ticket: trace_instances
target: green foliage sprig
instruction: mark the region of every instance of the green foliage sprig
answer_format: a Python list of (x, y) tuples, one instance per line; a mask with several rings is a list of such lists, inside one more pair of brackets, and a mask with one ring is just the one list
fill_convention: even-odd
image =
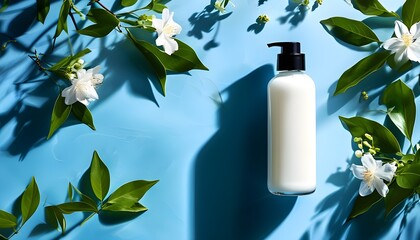
[(22, 194), (21, 199), (20, 207), (21, 212), (20, 221), (18, 221), (19, 217), (5, 211), (0, 210), (0, 229), (11, 229), (12, 233), (7, 237), (0, 234), (0, 239), (9, 239), (16, 235), (24, 225), (32, 216), (35, 212), (40, 202), (40, 195), (38, 187), (36, 181), (33, 176), (30, 182)]
[(158, 181), (135, 180), (124, 184), (118, 188), (108, 196), (108, 194), (110, 187), (110, 175), (109, 170), (96, 151), (94, 151), (89, 170), (90, 186), (94, 196), (83, 193), (69, 182), (68, 191), (68, 195), (69, 201), (61, 204), (49, 206), (45, 207), (46, 221), (55, 228), (60, 229), (63, 234), (65, 233), (67, 224), (64, 215), (79, 212), (91, 213), (87, 218), (83, 220), (82, 224), (84, 223), (95, 215), (104, 212), (124, 212), (135, 213), (147, 211), (147, 208), (138, 202), (152, 186), (154, 186)]
[[(334, 17), (320, 21), (321, 23), (328, 31), (334, 37), (346, 43), (356, 47), (360, 47), (373, 43), (377, 44), (377, 51), (370, 55), (362, 59), (343, 73), (339, 79), (334, 94), (337, 95), (345, 92), (350, 88), (355, 86), (367, 77), (381, 68), (386, 64), (396, 71), (406, 71), (413, 68), (413, 64), (409, 61), (402, 65), (395, 62), (392, 53), (381, 48), (382, 41), (377, 36), (371, 28), (361, 21), (340, 17)], [(408, 0), (403, 4), (401, 16), (394, 12), (388, 10), (377, 0), (354, 0), (355, 8), (365, 15), (381, 17), (390, 17), (401, 21), (408, 27), (420, 21), (420, 6), (417, 0)]]
[[(358, 148), (363, 150), (367, 145), (376, 151), (368, 151), (373, 155), (375, 159), (394, 164), (398, 167), (394, 179), (387, 184), (389, 189), (388, 194), (384, 198), (375, 191), (370, 195), (364, 197), (358, 196), (355, 201), (353, 208), (348, 219), (354, 218), (366, 212), (374, 205), (382, 200), (385, 200), (385, 209), (387, 215), (401, 203), (406, 200), (420, 193), (420, 151), (412, 145), (412, 137), (416, 114), (416, 107), (413, 90), (400, 80), (398, 80), (387, 87), (384, 91), (381, 98), (381, 104), (387, 107), (387, 115), (400, 132), (403, 134), (410, 143), (410, 148), (406, 151), (402, 151), (399, 142), (395, 136), (397, 133), (377, 122), (361, 117), (346, 118), (339, 117), (343, 124), (355, 139), (358, 144)], [(369, 136), (369, 138), (374, 140), (374, 148), (367, 140), (365, 136)]]

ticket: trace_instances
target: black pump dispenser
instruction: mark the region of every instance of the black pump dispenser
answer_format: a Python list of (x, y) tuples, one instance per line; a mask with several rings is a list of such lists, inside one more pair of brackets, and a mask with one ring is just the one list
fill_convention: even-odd
[(304, 54), (300, 52), (300, 43), (298, 42), (274, 42), (276, 43), (272, 43), (268, 44), (268, 48), (269, 47), (277, 46), (282, 47), (282, 51), (279, 55), (278, 53), (277, 64), (277, 70), (281, 71), (282, 70), (305, 70), (305, 56)]

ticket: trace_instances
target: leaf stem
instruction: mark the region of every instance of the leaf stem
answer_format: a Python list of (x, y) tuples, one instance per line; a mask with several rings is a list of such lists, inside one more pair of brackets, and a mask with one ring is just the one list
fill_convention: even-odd
[(90, 219), (96, 214), (98, 213), (96, 212), (94, 212), (90, 215), (85, 219), (84, 219), (80, 225), (81, 226)]

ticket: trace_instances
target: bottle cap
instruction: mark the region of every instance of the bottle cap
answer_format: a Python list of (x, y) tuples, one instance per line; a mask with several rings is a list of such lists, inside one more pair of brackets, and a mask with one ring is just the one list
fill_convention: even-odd
[(277, 42), (268, 44), (267, 43), (268, 47), (278, 46), (283, 48), (281, 53), (276, 56), (278, 56), (277, 61), (277, 70), (305, 70), (305, 56), (304, 54), (300, 52), (300, 43), (298, 42)]

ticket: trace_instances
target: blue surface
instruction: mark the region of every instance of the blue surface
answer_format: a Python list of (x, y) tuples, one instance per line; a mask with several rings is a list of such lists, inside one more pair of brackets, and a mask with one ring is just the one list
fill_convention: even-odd
[[(97, 150), (111, 171), (111, 192), (125, 182), (137, 179), (160, 180), (140, 202), (150, 209), (132, 220), (96, 216), (82, 226), (77, 226), (83, 218), (82, 213), (68, 216), (68, 232), (62, 239), (327, 239), (396, 239), (416, 239), (420, 238), (418, 206), (407, 214), (397, 211), (384, 220), (381, 207), (376, 207), (369, 213), (344, 225), (359, 184), (352, 176), (348, 168), (351, 162), (358, 162), (353, 156), (350, 136), (343, 128), (338, 119), (339, 115), (350, 117), (359, 114), (383, 121), (384, 116), (370, 111), (378, 108), (377, 95), (386, 77), (391, 81), (399, 75), (390, 75), (385, 69), (347, 93), (336, 97), (331, 96), (340, 73), (370, 52), (349, 48), (331, 37), (318, 22), (323, 19), (335, 16), (344, 16), (361, 20), (366, 18), (343, 1), (324, 1), (324, 5), (305, 14), (296, 13), (287, 1), (265, 0), (259, 7), (257, 0), (234, 1), (236, 7), (224, 15), (209, 14), (206, 7), (209, 1), (188, 1), (178, 0), (167, 3), (183, 30), (178, 37), (192, 46), (210, 71), (192, 71), (188, 74), (170, 75), (167, 82), (167, 96), (163, 98), (138, 52), (130, 43), (114, 32), (104, 39), (96, 40), (75, 34), (70, 24), (70, 34), (75, 52), (88, 46), (93, 52), (84, 58), (91, 66), (102, 65), (105, 79), (99, 90), (100, 100), (90, 105), (98, 131), (92, 131), (84, 125), (71, 123), (58, 131), (50, 140), (46, 141), (51, 111), (58, 90), (52, 82), (39, 77), (37, 69), (27, 56), (32, 51), (45, 52), (51, 43), (60, 3), (54, 0), (45, 26), (33, 21), (35, 1), (15, 1), (5, 13), (0, 14), (0, 41), (4, 42), (6, 34), (17, 39), (0, 58), (0, 209), (11, 211), (16, 208), (16, 201), (32, 176), (36, 177), (41, 193), (41, 206), (61, 203), (65, 200), (68, 181), (77, 185), (89, 166), (93, 151)], [(315, 80), (317, 88), (317, 189), (314, 194), (302, 197), (277, 197), (270, 194), (266, 186), (266, 84), (275, 74), (276, 49), (267, 49), (266, 44), (275, 41), (300, 41), (307, 60), (307, 73)], [(60, 233), (45, 227), (43, 209), (39, 209), (14, 239), (51, 239), (59, 237)], [(366, 21), (376, 28), (383, 40), (392, 34), (393, 21), (380, 21), (373, 18)], [(57, 59), (69, 53), (67, 40), (64, 33), (57, 41)], [(254, 24), (259, 14), (267, 14), (272, 20), (262, 28)], [(413, 79), (419, 71), (418, 67), (412, 74), (401, 77), (412, 86), (417, 83)], [(359, 103), (360, 90), (369, 90), (370, 101)], [(390, 9), (396, 10), (404, 1), (383, 4)], [(107, 6), (112, 6), (112, 1), (103, 1)]]

